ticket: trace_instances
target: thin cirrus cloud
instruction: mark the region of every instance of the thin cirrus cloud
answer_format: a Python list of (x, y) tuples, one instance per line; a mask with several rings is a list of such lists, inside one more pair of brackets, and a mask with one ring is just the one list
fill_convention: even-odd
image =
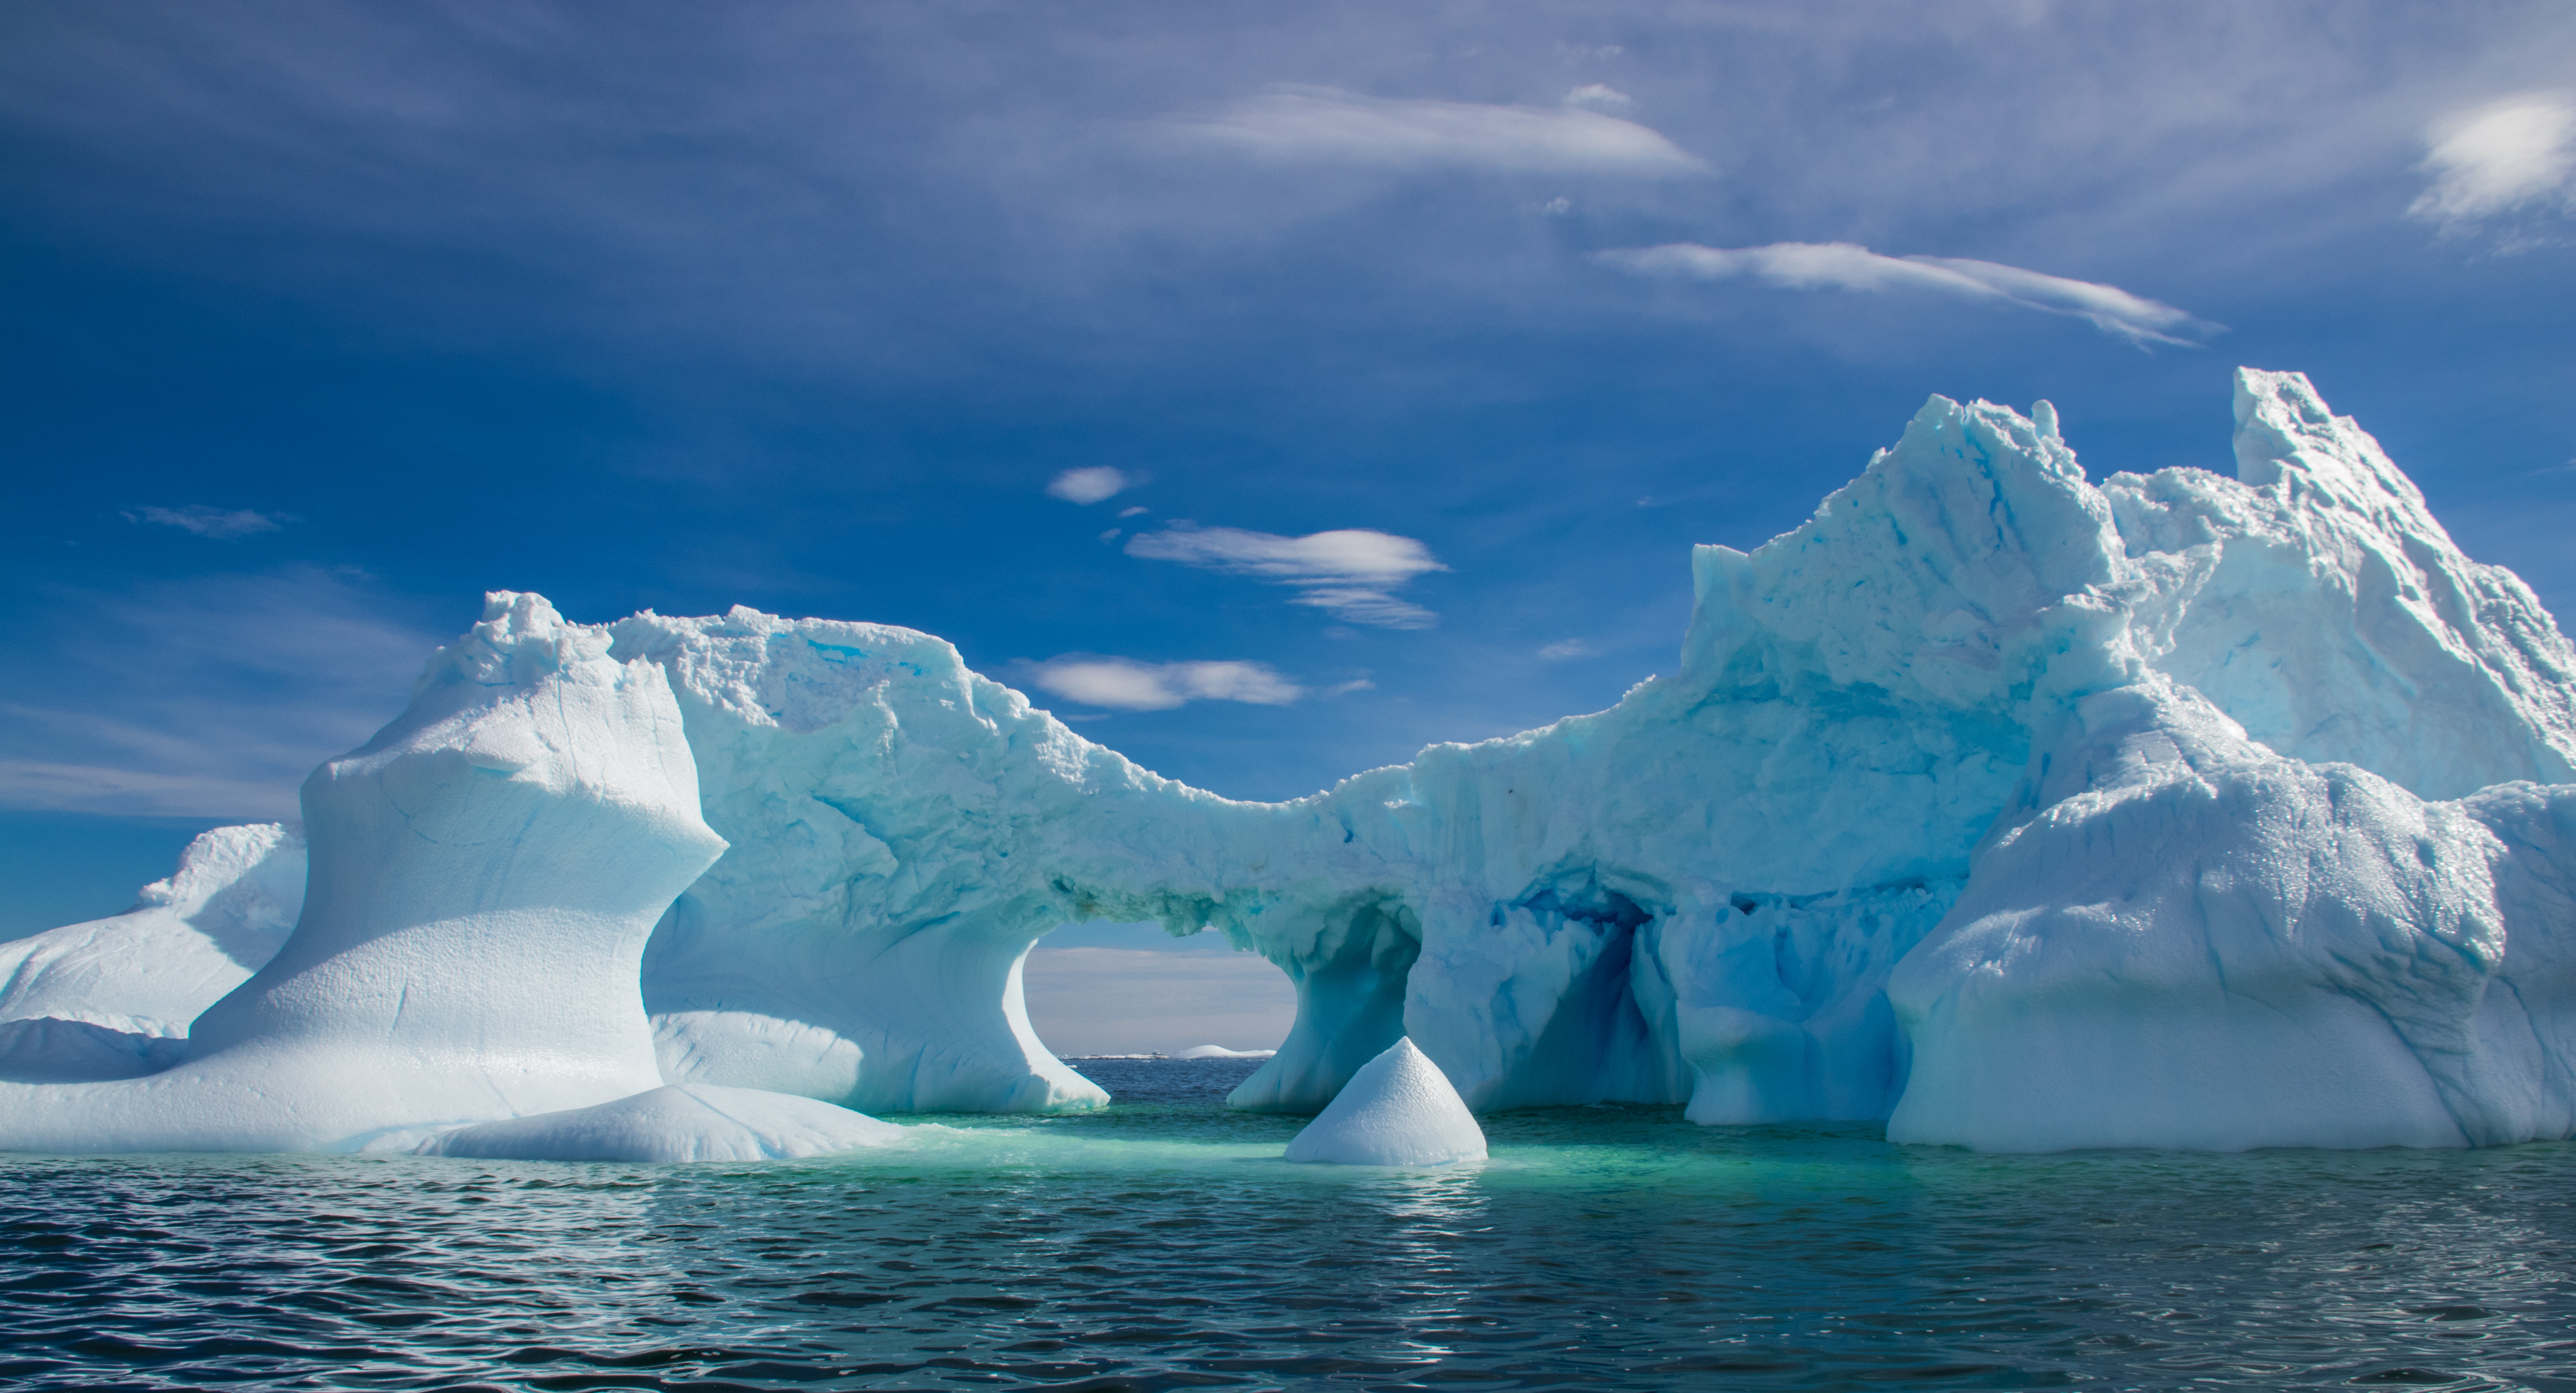
[(1179, 521), (1162, 530), (1134, 536), (1124, 549), (1128, 555), (1258, 578), (1298, 589), (1291, 603), (1319, 608), (1345, 622), (1389, 629), (1424, 629), (1437, 621), (1435, 614), (1392, 593), (1421, 573), (1447, 570), (1419, 540), (1366, 529), (1341, 529), (1294, 537), (1223, 527), (1202, 527)]
[(213, 539), (230, 540), (273, 531), (297, 519), (292, 514), (266, 514), (246, 509), (222, 509), (204, 505), (189, 505), (181, 507), (144, 506), (124, 511), (123, 516), (135, 524), (169, 526)]
[(118, 591), (54, 590), (47, 605), (9, 616), (0, 656), (0, 766), (0, 807), (120, 816), (270, 818), (297, 816), (297, 787), (316, 764), (357, 746), (403, 707), (424, 658), (441, 637), (382, 617), (383, 596), (372, 584), (317, 567), (292, 567), (265, 575), (202, 575), (145, 582)]
[(1065, 470), (1054, 476), (1044, 490), (1050, 496), (1081, 505), (1098, 503), (1145, 482), (1144, 476), (1108, 466), (1093, 466)]
[(2496, 219), (2523, 213), (2576, 210), (2576, 99), (2561, 91), (2519, 95), (2443, 119), (2427, 135), (2428, 155), (2419, 167), (2432, 181), (2408, 209), (2410, 216), (2440, 225), (2446, 234), (2472, 231)]
[(1124, 711), (1150, 711), (1174, 709), (1194, 700), (1224, 700), (1260, 705), (1287, 705), (1300, 699), (1308, 692), (1266, 665), (1247, 661), (1190, 661), (1153, 664), (1125, 658), (1067, 655), (1036, 664), (1029, 670), (1029, 680), (1045, 691), (1091, 706)]
[(1597, 85), (1575, 89), (1562, 107), (1523, 106), (1426, 99), (1373, 98), (1329, 87), (1279, 85), (1209, 115), (1169, 120), (1173, 129), (1266, 158), (1381, 167), (1457, 166), (1523, 172), (1661, 175), (1700, 172), (1706, 166), (1657, 131), (1596, 108), (1626, 103), (1625, 95)]
[(2071, 279), (1974, 259), (1882, 255), (1855, 243), (1786, 243), (1731, 249), (1684, 243), (1596, 253), (1604, 263), (1636, 273), (1714, 280), (1742, 277), (1789, 289), (1832, 288), (1858, 292), (1925, 291), (2017, 305), (2024, 308), (2085, 319), (2105, 332), (2143, 346), (2151, 342), (2187, 347), (2201, 346), (2181, 333), (2208, 335), (2225, 329), (2180, 309), (2106, 284)]

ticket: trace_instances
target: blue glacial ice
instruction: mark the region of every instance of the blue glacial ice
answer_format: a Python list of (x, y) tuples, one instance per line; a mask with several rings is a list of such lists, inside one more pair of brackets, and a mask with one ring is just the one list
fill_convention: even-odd
[[(756, 613), (569, 625), (536, 596), (497, 594), (477, 631), (435, 658), (409, 713), (305, 788), (313, 886), (286, 946), (237, 987), (199, 972), (195, 1000), (95, 972), (18, 1018), (151, 1036), (160, 1055), (84, 1066), (67, 1046), (0, 1089), (8, 1144), (42, 1148), (435, 1146), (462, 1128), (593, 1109), (670, 1086), (763, 1091), (864, 1112), (1081, 1109), (1104, 1101), (1029, 1030), (1018, 978), (1029, 945), (1065, 921), (1157, 919), (1178, 934), (1210, 926), (1280, 966), (1299, 993), (1292, 1034), (1231, 1101), (1248, 1109), (1312, 1113), (1408, 1036), (1474, 1110), (1618, 1100), (1683, 1104), (1698, 1122), (1884, 1118), (1893, 1139), (1992, 1148), (2478, 1145), (2576, 1132), (2576, 653), (2517, 577), (2464, 557), (2378, 445), (2295, 374), (2241, 372), (2233, 477), (2187, 468), (2089, 481), (2044, 402), (2029, 414), (1938, 398), (1803, 526), (1751, 552), (1697, 548), (1694, 613), (1675, 674), (1642, 682), (1612, 709), (1481, 745), (1443, 745), (1288, 804), (1236, 803), (1149, 773), (967, 668), (950, 644), (903, 628)], [(132, 915), (78, 927), (89, 941), (170, 929)], [(751, 1144), (709, 1132), (655, 1141), (655, 1156)]]

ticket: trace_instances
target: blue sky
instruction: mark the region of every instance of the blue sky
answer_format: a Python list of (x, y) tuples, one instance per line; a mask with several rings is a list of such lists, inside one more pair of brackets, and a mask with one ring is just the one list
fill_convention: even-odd
[(1486, 738), (1600, 706), (1671, 661), (1688, 610), (1688, 544), (1758, 545), (1859, 469), (1930, 394), (2055, 403), (2088, 470), (2228, 465), (2228, 374), (2237, 363), (2300, 369), (2386, 443), (2472, 556), (2514, 567), (2563, 615), (2576, 593), (2576, 12), (2564, 4), (976, 5), (240, 5), (194, 1), (0, 10), (1, 477), (0, 828), (6, 933), (116, 910), (198, 827), (289, 814), (300, 777), (398, 712), (426, 651), (471, 622), (486, 588), (537, 589), (581, 620), (752, 607), (917, 626), (1149, 767), (1237, 797), (1294, 797), (1437, 740)]

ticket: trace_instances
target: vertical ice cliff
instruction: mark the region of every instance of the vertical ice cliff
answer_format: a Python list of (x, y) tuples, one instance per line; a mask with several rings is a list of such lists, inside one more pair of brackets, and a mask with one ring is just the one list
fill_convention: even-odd
[[(316, 1098), (234, 1134), (280, 1145), (355, 1144), (377, 1130), (560, 1111), (552, 1122), (455, 1132), (455, 1144), (582, 1149), (747, 1088), (871, 1110), (1057, 1109), (1100, 1102), (1028, 1029), (1017, 976), (1030, 943), (1069, 919), (1154, 919), (1263, 953), (1297, 984), (1297, 1023), (1235, 1104), (1310, 1113), (1407, 1037), (1475, 1109), (1620, 1100), (1681, 1103), (1700, 1122), (1886, 1118), (1893, 1138), (1992, 1147), (2472, 1144), (2570, 1134), (2576, 1115), (2576, 652), (2514, 576), (2463, 557), (2378, 445), (2295, 374), (2244, 371), (2237, 386), (2236, 478), (2191, 469), (2089, 480), (2044, 402), (2030, 414), (1938, 398), (1803, 526), (1752, 551), (1697, 549), (1694, 614), (1676, 673), (1639, 684), (1615, 708), (1481, 745), (1444, 745), (1289, 804), (1235, 803), (1148, 773), (969, 670), (949, 644), (902, 628), (757, 614), (574, 626), (518, 596), (436, 663), (411, 716), (307, 787), (313, 891), (288, 946), (193, 1026), (186, 1065), (130, 1084), (0, 1091), (0, 1124), (45, 1146), (188, 1136), (166, 1100), (283, 1077)], [(658, 1142), (659, 1154), (756, 1154), (809, 1119), (783, 1103), (762, 1132)]]

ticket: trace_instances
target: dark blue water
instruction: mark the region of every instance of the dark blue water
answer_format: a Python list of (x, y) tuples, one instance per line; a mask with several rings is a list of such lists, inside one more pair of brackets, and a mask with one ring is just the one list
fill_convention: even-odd
[(1489, 1118), (1490, 1164), (1414, 1173), (1289, 1166), (1273, 1158), (1299, 1124), (1219, 1109), (1243, 1063), (1102, 1061), (1081, 1066), (1124, 1100), (1101, 1115), (1059, 1119), (949, 1118), (910, 1147), (815, 1163), (651, 1167), (312, 1157), (0, 1158), (0, 1386), (17, 1388), (1048, 1389), (2292, 1388), (2347, 1385), (2576, 1390), (2576, 1148), (2548, 1144), (2469, 1153), (2110, 1154), (2008, 1159), (1884, 1145), (1868, 1128), (1701, 1129), (1659, 1109), (1559, 1109)]

